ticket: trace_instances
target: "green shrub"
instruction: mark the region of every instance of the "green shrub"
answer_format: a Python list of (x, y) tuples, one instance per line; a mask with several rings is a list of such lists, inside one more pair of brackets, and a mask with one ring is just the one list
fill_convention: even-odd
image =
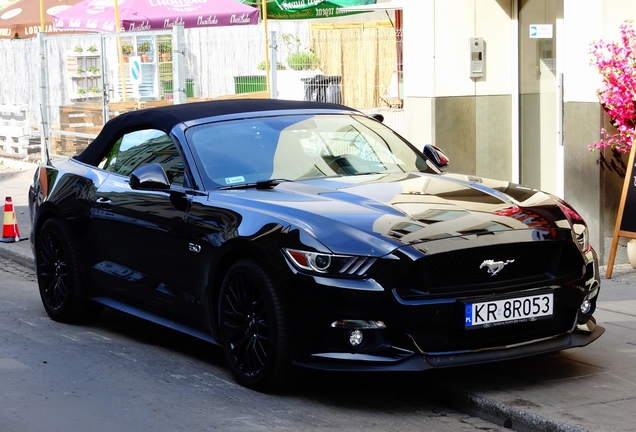
[(295, 52), (288, 55), (287, 61), (291, 69), (298, 70), (309, 70), (318, 69), (320, 60), (313, 52), (308, 52), (304, 51), (302, 52)]
[[(257, 69), (260, 70), (265, 70), (266, 68), (266, 63), (264, 60), (257, 65)], [(277, 70), (286, 70), (286, 68), (284, 64), (279, 62), (277, 62)]]
[(320, 59), (314, 52), (312, 48), (301, 50), (301, 40), (290, 33), (285, 33), (281, 35), (281, 39), (286, 45), (289, 53), (287, 57), (287, 62), (290, 68), (296, 70), (311, 70), (319, 68)]

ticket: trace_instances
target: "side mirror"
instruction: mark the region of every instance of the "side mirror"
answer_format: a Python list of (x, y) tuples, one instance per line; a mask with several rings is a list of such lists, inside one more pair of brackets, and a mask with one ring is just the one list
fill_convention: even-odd
[(138, 168), (133, 171), (130, 176), (130, 185), (133, 190), (170, 190), (170, 183), (166, 174), (162, 166), (157, 163), (153, 163)]
[(384, 117), (383, 115), (379, 113), (374, 113), (376, 114), (371, 114), (371, 117), (380, 122), (382, 122), (384, 121)]
[(435, 146), (428, 144), (424, 146), (423, 153), (426, 157), (430, 160), (439, 168), (444, 168), (448, 166), (450, 162), (449, 158), (445, 154), (445, 153)]

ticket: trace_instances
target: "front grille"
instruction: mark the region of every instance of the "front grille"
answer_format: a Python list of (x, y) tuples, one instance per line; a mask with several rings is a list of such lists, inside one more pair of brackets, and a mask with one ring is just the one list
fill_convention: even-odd
[(411, 328), (408, 333), (422, 350), (429, 353), (477, 350), (506, 346), (543, 339), (566, 333), (571, 331), (576, 321), (578, 305), (582, 298), (580, 291), (572, 287), (555, 289), (555, 308), (553, 318), (517, 324), (510, 324), (494, 327), (475, 329), (465, 329), (461, 320), (462, 312), (462, 304), (458, 302), (452, 306), (455, 311), (452, 322), (445, 326), (426, 326)]
[[(397, 290), (400, 297), (409, 299), (442, 295), (453, 295), (487, 293), (499, 291), (503, 288), (512, 288), (533, 285), (547, 286), (580, 279), (583, 275), (584, 264), (581, 254), (574, 243), (565, 241), (539, 241), (524, 243), (502, 244), (463, 249), (425, 256), (413, 264)], [(488, 269), (481, 264), (488, 260), (505, 262), (515, 260), (506, 265), (495, 275), (488, 273)]]

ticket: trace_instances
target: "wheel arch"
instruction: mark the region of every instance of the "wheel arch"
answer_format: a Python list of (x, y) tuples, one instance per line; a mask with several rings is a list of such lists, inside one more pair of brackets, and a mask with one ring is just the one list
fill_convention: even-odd
[(73, 232), (68, 224), (61, 211), (53, 204), (49, 202), (45, 202), (40, 205), (32, 223), (31, 238), (32, 244), (35, 244), (37, 237), (43, 226), (49, 219), (55, 218), (59, 220), (72, 235)]
[[(52, 219), (59, 221), (64, 227), (69, 235), (71, 236), (70, 240), (78, 251), (78, 256), (82, 258), (83, 254), (81, 247), (81, 242), (73, 225), (69, 223), (68, 219), (64, 214), (61, 209), (54, 204), (49, 202), (46, 202), (41, 204), (32, 223), (31, 238), (30, 240), (34, 254), (35, 266), (37, 266), (37, 257), (35, 254), (35, 245), (37, 244), (39, 233), (46, 222)], [(89, 281), (86, 266), (80, 266), (80, 271), (85, 281)]]
[[(253, 243), (246, 239), (235, 239), (223, 246), (218, 258), (211, 266), (210, 270), (206, 295), (206, 299), (208, 311), (209, 326), (214, 336), (218, 340), (218, 332), (219, 328), (218, 315), (219, 299), (222, 283), (230, 267), (236, 262), (242, 259), (250, 259), (255, 261), (266, 269), (272, 268), (273, 262), (273, 258), (268, 256)], [(275, 272), (269, 272), (269, 277), (276, 278)]]
[(63, 218), (52, 216), (40, 218), (42, 240), (36, 241), (34, 249), (35, 263), (35, 268), (41, 299), (47, 313), (51, 319), (60, 322), (67, 323), (87, 321), (97, 317), (103, 311), (103, 306), (91, 302), (88, 295), (87, 285), (82, 267), (78, 258), (80, 254), (69, 230), (67, 221)]

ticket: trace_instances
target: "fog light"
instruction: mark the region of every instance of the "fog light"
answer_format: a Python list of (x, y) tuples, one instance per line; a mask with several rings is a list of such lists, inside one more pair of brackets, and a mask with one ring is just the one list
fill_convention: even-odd
[(592, 304), (588, 299), (584, 300), (580, 307), (580, 309), (581, 313), (586, 314), (588, 314), (590, 311), (592, 307)]
[(350, 333), (349, 341), (352, 346), (358, 346), (362, 343), (363, 337), (363, 333), (359, 330), (352, 330)]

